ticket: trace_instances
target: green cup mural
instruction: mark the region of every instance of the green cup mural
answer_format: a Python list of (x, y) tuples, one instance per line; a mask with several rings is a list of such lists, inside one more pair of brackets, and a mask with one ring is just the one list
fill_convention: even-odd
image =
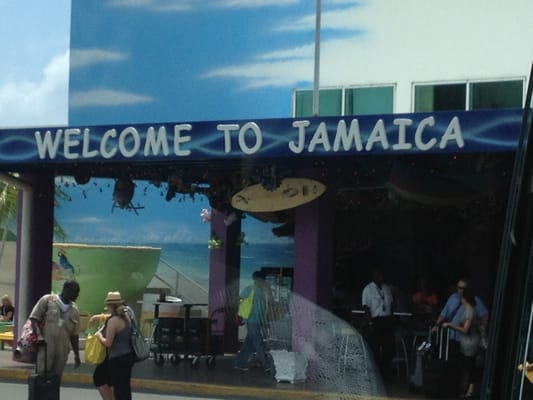
[(120, 291), (124, 299), (131, 305), (135, 305), (137, 301), (142, 299), (145, 290), (155, 274), (160, 258), (161, 248), (138, 246), (124, 246), (94, 245), (67, 243), (53, 243), (52, 270), (52, 290), (60, 293), (64, 281), (68, 279), (74, 279), (79, 282), (81, 289), (77, 303), (80, 311), (93, 314), (102, 312), (104, 299), (108, 291)]

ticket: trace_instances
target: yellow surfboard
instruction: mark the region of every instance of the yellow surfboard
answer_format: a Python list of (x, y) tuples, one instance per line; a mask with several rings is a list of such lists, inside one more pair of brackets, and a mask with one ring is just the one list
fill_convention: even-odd
[(264, 188), (261, 184), (257, 184), (247, 187), (235, 194), (232, 198), (231, 203), (234, 208), (244, 211), (255, 212), (270, 212), (279, 211), (296, 207), (309, 202), (317, 198), (325, 192), (326, 186), (320, 182), (312, 179), (304, 178), (284, 178), (277, 189), (270, 191)]

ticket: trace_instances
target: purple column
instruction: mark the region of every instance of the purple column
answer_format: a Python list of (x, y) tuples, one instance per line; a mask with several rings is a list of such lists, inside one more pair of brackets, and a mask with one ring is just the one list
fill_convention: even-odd
[(31, 190), (20, 190), (19, 195), (19, 203), (17, 233), (17, 249), (15, 295), (16, 311), (15, 321), (17, 332), (29, 314), (33, 306), (42, 295), (51, 291), (51, 270), (53, 233), (54, 223), (54, 197), (55, 191), (54, 178), (53, 174), (25, 174), (20, 178), (31, 186)]
[(330, 308), (332, 300), (332, 281), (334, 262), (334, 235), (335, 201), (332, 191), (328, 189), (322, 196), (315, 200), (299, 207), (295, 211), (295, 226), (294, 245), (295, 249), (294, 282), (294, 293), (324, 308)]
[(295, 255), (293, 296), (293, 348), (301, 352), (306, 344), (312, 346), (314, 339), (317, 313), (318, 307), (329, 310), (332, 303), (332, 290), (334, 259), (334, 238), (335, 198), (333, 190), (328, 189), (322, 196), (311, 202), (298, 207), (295, 211), (295, 232), (294, 237)]
[[(215, 331), (223, 333), (223, 343), (224, 351), (233, 352), (237, 350), (238, 342), (238, 329), (236, 318), (239, 295), (240, 261), (240, 246), (236, 243), (241, 232), (241, 223), (240, 218), (227, 227), (224, 222), (225, 214), (212, 209), (211, 230), (212, 235), (216, 235), (222, 242), (221, 249), (210, 249), (209, 296), (209, 303), (208, 312), (218, 321), (212, 327)], [(225, 312), (216, 311), (221, 309)]]

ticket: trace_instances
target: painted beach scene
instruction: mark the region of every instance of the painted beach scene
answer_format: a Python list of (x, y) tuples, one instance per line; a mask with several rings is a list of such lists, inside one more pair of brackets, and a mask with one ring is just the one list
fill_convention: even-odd
[[(187, 196), (172, 202), (165, 201), (163, 189), (142, 181), (136, 182), (130, 207), (121, 208), (114, 205), (113, 200), (114, 180), (94, 179), (82, 186), (69, 177), (58, 177), (55, 182), (63, 197), (55, 209), (56, 223), (60, 225), (66, 236), (54, 242), (52, 257), (52, 289), (58, 292), (66, 279), (75, 279), (80, 283), (81, 291), (77, 302), (81, 312), (91, 315), (102, 312), (105, 295), (109, 291), (118, 290), (129, 303), (147, 319), (153, 318), (154, 305), (162, 292), (171, 300), (183, 303), (205, 304), (208, 300), (210, 251), (218, 251), (216, 247), (211, 246), (210, 207), (208, 200), (202, 196)], [(263, 222), (250, 216), (240, 216), (242, 232), (240, 246), (240, 288), (250, 284), (253, 272), (266, 267), (293, 268), (293, 241), (290, 236), (275, 234), (276, 224)]]

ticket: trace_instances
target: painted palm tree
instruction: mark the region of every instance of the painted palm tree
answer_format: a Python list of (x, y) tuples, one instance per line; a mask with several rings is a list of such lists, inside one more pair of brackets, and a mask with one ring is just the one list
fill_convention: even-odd
[[(18, 208), (18, 200), (19, 190), (14, 186), (0, 180), (0, 259), (2, 259), (4, 252), (6, 240), (8, 239), (9, 227), (16, 219)], [(54, 218), (54, 239), (63, 240), (66, 238), (66, 234), (61, 226), (60, 226)], [(70, 197), (59, 188), (56, 185), (55, 198), (55, 205), (60, 207), (61, 200), (66, 200)]]
[(0, 180), (0, 231), (1, 235), (0, 242), (0, 260), (4, 254), (5, 244), (8, 236), (9, 228), (9, 224), (16, 218), (18, 206), (18, 189), (14, 186), (8, 184)]

